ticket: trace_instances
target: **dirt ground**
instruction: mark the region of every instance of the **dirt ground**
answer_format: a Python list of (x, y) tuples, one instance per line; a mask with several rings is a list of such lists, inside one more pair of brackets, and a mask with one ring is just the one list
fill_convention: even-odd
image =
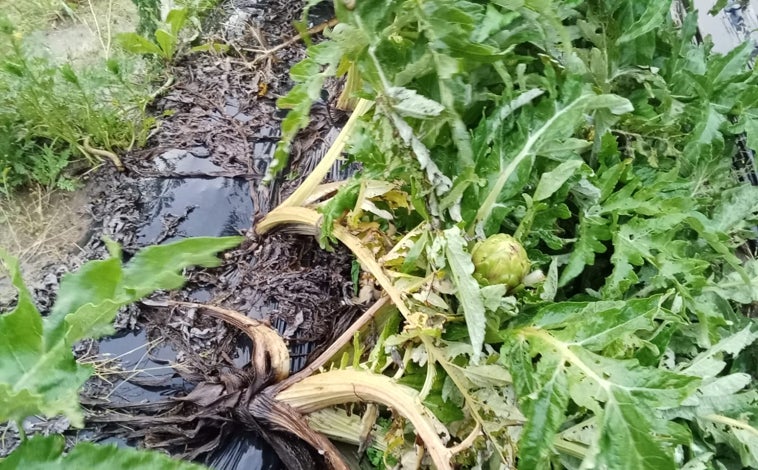
[[(29, 278), (45, 280), (46, 268), (51, 264), (64, 264), (68, 262), (72, 254), (81, 254), (82, 246), (87, 240), (91, 217), (87, 210), (87, 190), (70, 192), (35, 189), (26, 194), (17, 195), (13, 199), (0, 201), (0, 247), (19, 258), (22, 271)], [(0, 275), (0, 304), (10, 301), (15, 293), (7, 277)]]

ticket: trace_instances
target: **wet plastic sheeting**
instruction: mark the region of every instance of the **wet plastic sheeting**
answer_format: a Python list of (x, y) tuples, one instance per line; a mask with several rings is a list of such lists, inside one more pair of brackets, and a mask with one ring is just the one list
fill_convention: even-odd
[(118, 334), (100, 341), (99, 350), (101, 357), (114, 360), (125, 373), (121, 380), (113, 380), (114, 386), (108, 398), (113, 402), (124, 403), (144, 403), (165, 401), (170, 397), (181, 391), (187, 393), (192, 390), (193, 385), (186, 382), (175, 372), (171, 365), (176, 359), (176, 352), (164, 343), (152, 348), (146, 337), (144, 330), (140, 329)]
[(275, 452), (269, 449), (264, 441), (253, 433), (241, 429), (232, 431), (228, 437), (224, 440), (223, 444), (207, 457), (204, 463), (211, 468), (218, 470), (279, 470), (283, 468)]
[[(140, 245), (177, 240), (185, 237), (237, 235), (242, 231), (250, 228), (253, 214), (253, 205), (249, 190), (249, 184), (245, 179), (217, 177), (215, 178), (162, 178), (146, 179), (141, 181), (144, 204), (141, 211), (144, 223), (138, 231), (137, 240)], [(163, 240), (159, 240), (173, 220), (177, 223), (175, 232)]]

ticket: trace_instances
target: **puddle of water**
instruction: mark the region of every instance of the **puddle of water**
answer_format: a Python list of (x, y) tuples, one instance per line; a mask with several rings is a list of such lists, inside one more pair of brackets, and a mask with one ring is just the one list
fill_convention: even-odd
[(219, 178), (193, 178), (167, 179), (151, 178), (140, 181), (144, 204), (141, 212), (144, 223), (139, 229), (137, 235), (137, 244), (148, 245), (156, 240), (164, 233), (166, 225), (173, 220), (177, 222), (175, 234), (162, 241), (167, 242), (195, 236), (218, 236), (235, 235), (250, 228), (253, 214), (253, 205), (247, 181), (239, 179), (217, 177)]
[[(248, 181), (242, 179), (219, 177), (180, 177), (176, 178), (146, 178), (138, 182), (142, 204), (140, 208), (142, 224), (138, 230), (136, 240), (139, 245), (147, 245), (159, 240), (163, 243), (187, 237), (233, 235), (250, 228), (254, 209)], [(165, 385), (153, 387), (126, 382), (118, 383), (111, 398), (136, 403), (164, 400), (179, 391), (190, 392), (194, 386), (184, 382), (167, 364), (175, 360), (177, 354), (167, 346), (158, 345), (151, 350), (152, 359), (145, 353), (148, 342), (144, 331), (123, 333), (100, 342), (100, 352), (120, 357), (124, 369), (147, 369), (136, 377), (143, 378), (165, 379)], [(219, 470), (279, 470), (282, 465), (275, 453), (264, 440), (247, 431), (239, 430), (230, 434), (223, 444), (206, 458), (205, 464)], [(207, 149), (200, 147), (187, 150), (170, 149), (155, 160), (156, 170), (167, 173), (188, 174), (212, 173), (223, 169), (210, 161)], [(252, 343), (243, 335), (234, 362), (238, 368), (249, 364)], [(276, 142), (256, 143), (255, 153), (262, 160), (269, 160)], [(200, 288), (191, 293), (191, 300), (198, 302), (211, 301), (211, 290)], [(227, 102), (226, 112), (238, 119), (246, 118), (239, 110), (239, 103)], [(161, 239), (169, 225), (175, 229), (170, 237)]]

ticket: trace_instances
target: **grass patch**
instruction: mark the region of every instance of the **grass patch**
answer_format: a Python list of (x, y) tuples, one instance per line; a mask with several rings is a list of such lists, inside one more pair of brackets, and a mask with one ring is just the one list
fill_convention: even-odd
[(0, 43), (6, 52), (0, 59), (0, 170), (0, 191), (7, 194), (17, 187), (32, 181), (48, 186), (69, 187), (69, 181), (60, 178), (62, 170), (73, 162), (81, 162), (89, 166), (99, 165), (104, 152), (112, 153), (118, 149), (127, 149), (143, 143), (153, 121), (144, 112), (150, 96), (135, 69), (134, 58), (112, 58), (98, 64), (75, 69), (69, 62), (58, 66), (49, 57), (37, 56), (30, 50), (24, 38), (8, 21), (0, 22)]
[[(0, 194), (9, 195), (16, 189), (33, 182), (47, 188), (73, 189), (74, 181), (66, 174), (66, 169), (84, 169), (99, 165), (104, 157), (118, 162), (117, 152), (143, 144), (154, 121), (144, 111), (151, 98), (146, 69), (141, 58), (125, 54), (111, 48), (114, 18), (123, 18), (128, 23), (128, 10), (133, 5), (123, 2), (86, 0), (73, 6), (47, 0), (35, 0), (2, 10), (6, 15), (0, 17)], [(48, 21), (44, 26), (51, 27), (50, 19), (61, 18), (60, 5), (66, 13), (65, 25), (56, 30), (29, 32), (32, 27), (39, 27), (41, 23), (30, 24), (18, 18), (34, 16)], [(89, 44), (77, 44), (76, 36), (66, 36), (67, 31), (82, 32), (91, 39)], [(69, 52), (72, 45), (78, 48), (79, 58)], [(0, 0), (0, 5), (9, 6), (8, 0)]]
[(28, 32), (40, 29), (46, 28), (51, 22), (65, 17), (67, 12), (71, 10), (63, 0), (28, 0), (22, 1), (4, 0), (0, 0), (0, 9), (17, 28), (21, 32)]

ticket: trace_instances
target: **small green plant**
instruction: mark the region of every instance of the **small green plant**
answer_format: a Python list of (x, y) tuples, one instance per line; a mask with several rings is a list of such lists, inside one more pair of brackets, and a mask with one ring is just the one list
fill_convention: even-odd
[[(136, 31), (145, 37), (152, 37), (157, 29), (161, 26), (162, 12), (161, 0), (132, 0), (132, 2), (137, 8), (139, 18), (139, 22)], [(218, 4), (220, 0), (174, 0), (171, 5), (186, 10), (188, 19), (199, 29), (199, 19)]]
[(108, 242), (110, 258), (86, 263), (80, 270), (63, 277), (55, 305), (48, 316), (40, 315), (21, 277), (17, 260), (0, 249), (0, 266), (4, 266), (18, 292), (16, 307), (0, 316), (0, 422), (12, 421), (17, 423), (22, 437), (22, 444), (4, 460), (0, 459), (0, 470), (24, 468), (103, 468), (107, 461), (110, 468), (200, 470), (200, 466), (174, 460), (161, 454), (80, 443), (65, 455), (62, 436), (54, 436), (25, 438), (22, 423), (31, 416), (66, 416), (74, 426), (81, 427), (84, 421), (79, 402), (79, 389), (93, 373), (93, 368), (75, 361), (71, 346), (85, 338), (99, 338), (114, 333), (112, 322), (119, 309), (158, 290), (176, 289), (184, 285), (183, 269), (196, 265), (210, 267), (221, 264), (216, 254), (239, 244), (242, 237), (204, 238), (187, 239), (169, 244), (144, 248), (127, 263), (122, 265), (120, 248), (114, 242)]
[(151, 39), (137, 33), (123, 33), (118, 35), (117, 39), (121, 45), (126, 51), (137, 54), (142, 54), (153, 55), (160, 58), (166, 62), (170, 62), (175, 56), (180, 45), (180, 32), (186, 23), (188, 18), (188, 11), (186, 8), (172, 9), (167, 15), (165, 21), (160, 24), (155, 30)]

